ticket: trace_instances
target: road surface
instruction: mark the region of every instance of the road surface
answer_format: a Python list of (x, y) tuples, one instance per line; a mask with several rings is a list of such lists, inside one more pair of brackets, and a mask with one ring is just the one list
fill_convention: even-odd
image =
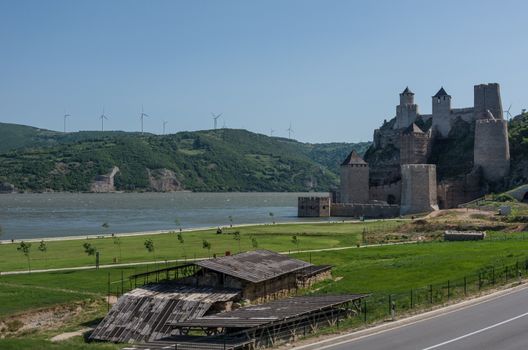
[(487, 297), (483, 300), (478, 300), (451, 306), (447, 311), (438, 310), (431, 313), (406, 320), (364, 331), (332, 338), (313, 344), (294, 348), (301, 350), (359, 350), (461, 350), (473, 349), (484, 350), (513, 350), (528, 349), (528, 287), (523, 285), (495, 296)]

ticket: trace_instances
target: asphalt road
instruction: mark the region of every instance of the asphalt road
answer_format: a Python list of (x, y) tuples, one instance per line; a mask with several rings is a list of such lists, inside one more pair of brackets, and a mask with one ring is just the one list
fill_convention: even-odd
[(493, 350), (513, 350), (528, 349), (528, 288), (524, 287), (505, 295), (468, 305), (461, 305), (447, 312), (437, 314), (425, 319), (401, 325), (395, 325), (392, 329), (376, 331), (367, 334), (355, 336), (353, 340), (343, 336), (301, 348), (325, 350), (409, 350), (413, 349), (422, 350), (460, 350), (464, 349)]

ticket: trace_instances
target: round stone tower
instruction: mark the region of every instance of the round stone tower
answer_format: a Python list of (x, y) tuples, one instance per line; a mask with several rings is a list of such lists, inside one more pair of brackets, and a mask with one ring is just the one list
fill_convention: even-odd
[(402, 178), (402, 185), (401, 200), (400, 215), (429, 212), (438, 210), (437, 197), (436, 166), (432, 164), (406, 164), (401, 166)]
[(410, 125), (415, 121), (419, 113), (418, 110), (418, 106), (414, 102), (414, 94), (407, 86), (404, 91), (400, 95), (400, 104), (396, 108), (396, 121), (393, 127), (395, 129), (407, 128)]
[(482, 168), (484, 179), (490, 182), (495, 182), (499, 181), (509, 174), (510, 166), (510, 158), (507, 121), (503, 119), (494, 119), (489, 110), (480, 115), (476, 121), (475, 129), (474, 152), (474, 166)]
[(369, 203), (369, 165), (354, 151), (352, 151), (341, 165), (340, 199), (340, 203)]

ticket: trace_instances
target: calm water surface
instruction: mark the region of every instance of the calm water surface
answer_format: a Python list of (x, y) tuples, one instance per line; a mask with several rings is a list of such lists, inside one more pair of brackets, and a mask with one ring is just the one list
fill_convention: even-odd
[[(77, 193), (13, 194), (0, 194), (0, 225), (3, 229), (2, 239), (12, 239), (71, 236), (117, 232), (122, 233), (171, 229), (177, 228), (174, 220), (178, 219), (182, 228), (210, 227), (229, 224), (229, 216), (233, 217), (233, 224), (271, 222), (270, 212), (274, 213), (274, 218), (277, 222), (300, 221), (297, 217), (297, 197), (307, 193), (201, 193), (177, 192), (175, 193), (119, 193), (99, 194)], [(110, 225), (109, 229), (103, 229), (101, 225), (106, 222)], [(309, 195), (325, 195), (311, 193)]]

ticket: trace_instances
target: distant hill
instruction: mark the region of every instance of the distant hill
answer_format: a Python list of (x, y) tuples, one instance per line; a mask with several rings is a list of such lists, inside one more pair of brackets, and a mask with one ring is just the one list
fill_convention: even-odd
[(186, 132), (161, 136), (157, 135), (121, 132), (88, 132), (62, 133), (19, 125), (0, 123), (0, 139), (5, 140), (0, 146), (0, 181), (12, 184), (20, 191), (88, 191), (92, 182), (97, 176), (107, 174), (115, 166), (121, 170), (115, 177), (115, 190), (136, 191), (169, 190), (218, 191), (326, 191), (338, 184), (338, 164), (354, 148), (362, 155), (371, 143), (350, 144), (346, 143), (312, 144), (252, 133), (246, 130), (226, 129)]
[(511, 163), (512, 175), (511, 173), (512, 186), (524, 184), (528, 183), (528, 113), (523, 113), (513, 118), (509, 123), (510, 145)]

